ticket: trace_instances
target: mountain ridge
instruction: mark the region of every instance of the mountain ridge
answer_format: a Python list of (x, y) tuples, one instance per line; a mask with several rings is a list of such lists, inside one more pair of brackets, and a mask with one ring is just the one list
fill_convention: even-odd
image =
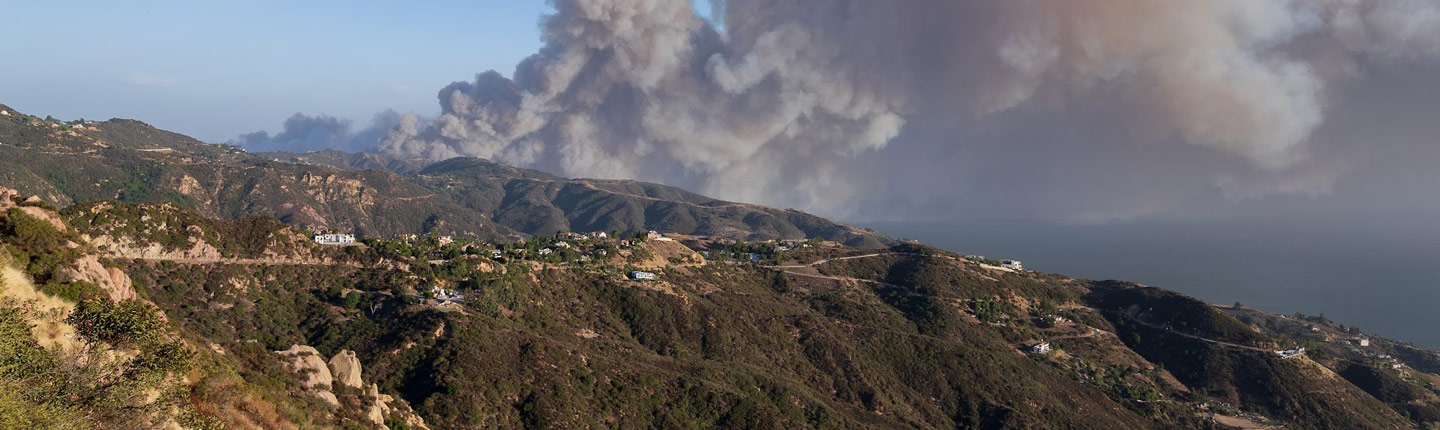
[(273, 216), (298, 227), (383, 235), (434, 233), (496, 239), (507, 239), (564, 231), (632, 232), (653, 230), (744, 239), (798, 239), (824, 237), (860, 247), (883, 247), (897, 242), (883, 235), (801, 212), (718, 200), (664, 185), (632, 181), (572, 179), (472, 158), (455, 158), (435, 163), (377, 155), (327, 151), (305, 154), (281, 153), (248, 153), (235, 146), (208, 144), (134, 120), (114, 119), (101, 122), (48, 120), (12, 111), (0, 121), (0, 178), (25, 193), (38, 195), (58, 206), (106, 199), (130, 202), (170, 201), (214, 217)]

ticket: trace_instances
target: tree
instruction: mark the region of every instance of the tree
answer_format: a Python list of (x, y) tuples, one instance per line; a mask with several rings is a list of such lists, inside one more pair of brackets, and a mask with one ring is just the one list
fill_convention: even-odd
[(364, 297), (364, 295), (358, 292), (353, 291), (345, 295), (344, 300), (344, 307), (351, 309), (357, 309)]

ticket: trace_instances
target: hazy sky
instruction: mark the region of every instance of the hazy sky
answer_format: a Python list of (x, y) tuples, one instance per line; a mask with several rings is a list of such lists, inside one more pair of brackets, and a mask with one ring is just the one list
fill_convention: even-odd
[(208, 141), (225, 141), (245, 132), (275, 128), (292, 113), (326, 114), (363, 121), (384, 108), (428, 114), (438, 111), (435, 92), (452, 81), (470, 79), (478, 72), (491, 69), (506, 70), (541, 46), (537, 25), (547, 6), (539, 0), (443, 0), (399, 3), (376, 1), (58, 1), (7, 3), (0, 12), (0, 51), (6, 59), (0, 86), (0, 100), (26, 112), (65, 118), (135, 118)]
[(1440, 0), (1224, 0), (1181, 2), (1142, 0), (908, 0), (729, 0), (699, 7), (690, 0), (554, 0), (392, 3), (349, 2), (26, 3), (7, 7), (0, 23), (7, 63), (0, 100), (28, 112), (71, 118), (133, 117), (212, 141), (235, 139), (253, 149), (311, 150), (332, 147), (432, 158), (474, 156), (575, 177), (626, 178), (666, 183), (721, 198), (806, 210), (847, 220), (1004, 219), (1103, 222), (1150, 218), (1325, 217), (1362, 221), (1405, 218), (1421, 224), (1439, 214), (1440, 141)]

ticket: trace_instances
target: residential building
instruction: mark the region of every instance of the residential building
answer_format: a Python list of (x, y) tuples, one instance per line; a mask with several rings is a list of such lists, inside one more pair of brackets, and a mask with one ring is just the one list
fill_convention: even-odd
[(1048, 342), (1042, 342), (1035, 345), (1031, 348), (1031, 353), (1038, 355), (1044, 355), (1050, 353), (1052, 350), (1052, 345)]
[(1297, 347), (1292, 349), (1279, 351), (1275, 351), (1276, 354), (1285, 359), (1292, 358), (1297, 356), (1304, 355), (1306, 351), (1303, 347)]
[(1001, 266), (1007, 268), (1015, 270), (1023, 270), (1023, 265), (1021, 261), (1017, 260), (1005, 260), (1001, 262)]
[(324, 245), (343, 245), (352, 244), (356, 241), (354, 235), (350, 234), (316, 234), (313, 239), (316, 243)]
[(642, 271), (632, 271), (630, 274), (630, 278), (636, 280), (655, 280), (658, 278), (654, 273)]

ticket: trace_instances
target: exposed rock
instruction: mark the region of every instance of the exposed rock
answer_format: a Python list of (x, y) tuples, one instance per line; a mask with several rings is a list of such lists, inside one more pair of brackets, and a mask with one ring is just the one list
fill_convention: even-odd
[(304, 377), (303, 385), (315, 395), (333, 406), (339, 406), (338, 398), (330, 391), (333, 383), (333, 377), (322, 356), (311, 346), (297, 344), (287, 350), (275, 352), (286, 359), (283, 363), (287, 369)]
[(67, 225), (56, 215), (39, 207), (31, 206), (19, 206), (18, 209), (24, 213), (33, 217), (51, 224), (55, 229), (61, 232), (65, 232), (69, 230)]
[(367, 418), (375, 424), (383, 425), (385, 415), (390, 412), (389, 408), (381, 397), (376, 384), (370, 384), (366, 391), (366, 396), (369, 400), (370, 406), (367, 411)]
[(190, 238), (190, 249), (167, 250), (162, 244), (156, 243), (137, 244), (132, 238), (126, 237), (117, 238), (107, 235), (101, 235), (90, 240), (92, 244), (114, 256), (124, 258), (157, 259), (208, 260), (215, 260), (222, 257), (220, 251), (212, 245), (195, 237)]
[(119, 301), (129, 300), (136, 298), (136, 292), (128, 275), (117, 268), (105, 267), (95, 255), (87, 255), (76, 260), (72, 266), (63, 268), (58, 274), (58, 280), (62, 282), (82, 281), (94, 284), (106, 292), (112, 300)]
[(1, 187), (0, 188), (0, 211), (3, 211), (15, 206), (14, 200), (19, 194), (17, 190)]
[(353, 351), (347, 350), (343, 350), (338, 353), (330, 360), (329, 365), (335, 380), (344, 385), (355, 388), (361, 388), (363, 384), (361, 375), (362, 371), (361, 364)]

